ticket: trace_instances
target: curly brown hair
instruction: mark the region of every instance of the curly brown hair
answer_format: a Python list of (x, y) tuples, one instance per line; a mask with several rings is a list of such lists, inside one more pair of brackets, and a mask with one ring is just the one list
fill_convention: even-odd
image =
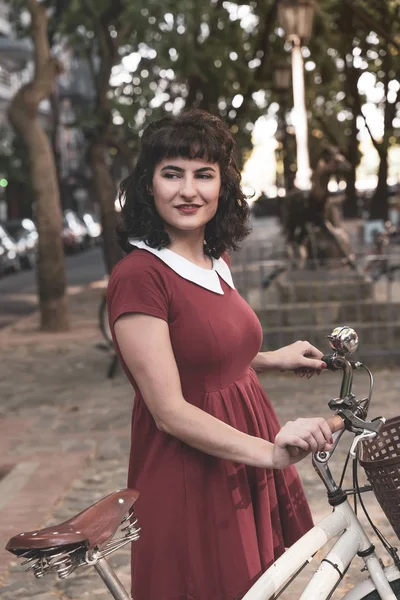
[(176, 158), (201, 159), (211, 163), (219, 163), (221, 175), (221, 187), (217, 211), (213, 218), (206, 224), (205, 235), (205, 252), (217, 259), (227, 250), (236, 250), (240, 242), (251, 232), (248, 221), (249, 207), (241, 187), (241, 176), (234, 153), (235, 142), (227, 125), (219, 118), (201, 110), (190, 110), (178, 116), (167, 116), (149, 125), (144, 131), (141, 142), (141, 150), (133, 171), (121, 184), (119, 194), (121, 209), (120, 222), (117, 230), (120, 246), (128, 253), (134, 248), (129, 244), (129, 238), (138, 238), (144, 241), (151, 247), (160, 249), (170, 245), (170, 238), (164, 228), (164, 224), (155, 207), (153, 196), (149, 193), (156, 165), (165, 158)]

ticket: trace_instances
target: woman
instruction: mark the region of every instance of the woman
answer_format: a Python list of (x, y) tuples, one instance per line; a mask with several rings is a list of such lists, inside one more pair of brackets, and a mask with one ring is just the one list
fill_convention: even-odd
[(134, 549), (132, 565), (132, 594), (135, 600), (232, 600), (241, 598), (263, 571), (289, 546), (312, 526), (311, 516), (293, 464), (312, 451), (331, 448), (331, 431), (324, 419), (300, 419), (281, 428), (255, 373), (272, 369), (320, 372), (325, 366), (320, 352), (305, 341), (271, 352), (259, 352), (263, 334), (256, 315), (234, 288), (226, 251), (234, 249), (247, 233), (248, 208), (240, 183), (232, 136), (221, 120), (202, 111), (191, 111), (179, 117), (167, 117), (149, 126), (143, 134), (141, 151), (134, 171), (121, 185), (122, 225), (119, 233), (122, 247), (130, 253), (114, 269), (108, 287), (109, 317), (117, 352), (136, 394), (132, 422), (132, 439), (128, 485), (141, 491), (136, 510), (143, 532)]

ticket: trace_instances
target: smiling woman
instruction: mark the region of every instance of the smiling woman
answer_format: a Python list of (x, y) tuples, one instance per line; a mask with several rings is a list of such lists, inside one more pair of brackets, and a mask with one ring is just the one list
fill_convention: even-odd
[(212, 220), (217, 211), (220, 191), (221, 187), (220, 168), (218, 163), (209, 164), (202, 159), (191, 160), (182, 158), (171, 159), (167, 158), (159, 163), (155, 169), (150, 193), (154, 196), (154, 202), (156, 210), (164, 222), (164, 228), (171, 238), (179, 231), (192, 231), (202, 229), (203, 233), (208, 222)]
[[(202, 111), (190, 111), (179, 117), (166, 117), (148, 127), (143, 134), (141, 152), (133, 172), (121, 185), (120, 194), (122, 220), (119, 229), (120, 242), (125, 251), (130, 252), (129, 237), (144, 239), (152, 247), (168, 247), (172, 241), (159, 209), (168, 210), (169, 218), (192, 216), (204, 224), (205, 254), (218, 258), (227, 250), (235, 250), (249, 232), (248, 218), (249, 208), (240, 185), (241, 177), (234, 154), (234, 141), (230, 130), (220, 119)], [(186, 205), (183, 210), (171, 207), (171, 202), (173, 206)], [(199, 204), (198, 210), (193, 209), (193, 204)]]
[(167, 117), (147, 127), (142, 139), (142, 148), (134, 172), (121, 185), (122, 222), (119, 231), (121, 244), (129, 253), (113, 270), (108, 287), (109, 322), (116, 350), (135, 393), (128, 485), (140, 491), (136, 509), (143, 533), (132, 558), (132, 596), (137, 600), (238, 600), (278, 556), (313, 525), (306, 500), (293, 464), (310, 452), (330, 448), (331, 431), (324, 419), (299, 419), (281, 427), (255, 373), (271, 369), (317, 372), (323, 368), (322, 353), (304, 341), (273, 352), (260, 352), (263, 331), (255, 314), (234, 287), (227, 250), (235, 249), (248, 232), (248, 206), (240, 186), (240, 175), (234, 155), (234, 142), (228, 127), (219, 119), (201, 111), (191, 111), (179, 117)]

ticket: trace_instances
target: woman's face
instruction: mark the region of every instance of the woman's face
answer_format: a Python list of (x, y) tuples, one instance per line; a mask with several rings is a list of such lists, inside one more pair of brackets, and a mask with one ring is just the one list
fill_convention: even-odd
[(167, 231), (174, 231), (178, 230), (187, 232), (204, 229), (206, 224), (212, 219), (217, 210), (221, 185), (220, 168), (218, 163), (210, 163), (200, 159), (188, 159), (179, 157), (174, 159), (168, 158), (164, 159), (156, 166), (153, 177), (152, 188), (156, 210), (164, 222)]

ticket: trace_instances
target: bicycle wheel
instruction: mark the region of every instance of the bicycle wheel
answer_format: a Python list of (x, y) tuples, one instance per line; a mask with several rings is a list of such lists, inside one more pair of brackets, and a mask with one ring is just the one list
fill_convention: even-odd
[[(391, 587), (397, 599), (400, 599), (400, 579), (397, 579), (391, 582), (390, 583)], [(374, 590), (362, 598), (361, 600), (381, 600), (379, 595), (377, 591), (375, 590)]]
[(113, 346), (113, 342), (111, 332), (109, 325), (107, 307), (106, 295), (104, 295), (100, 303), (98, 316), (99, 322), (99, 327), (102, 333), (104, 338), (109, 346)]

